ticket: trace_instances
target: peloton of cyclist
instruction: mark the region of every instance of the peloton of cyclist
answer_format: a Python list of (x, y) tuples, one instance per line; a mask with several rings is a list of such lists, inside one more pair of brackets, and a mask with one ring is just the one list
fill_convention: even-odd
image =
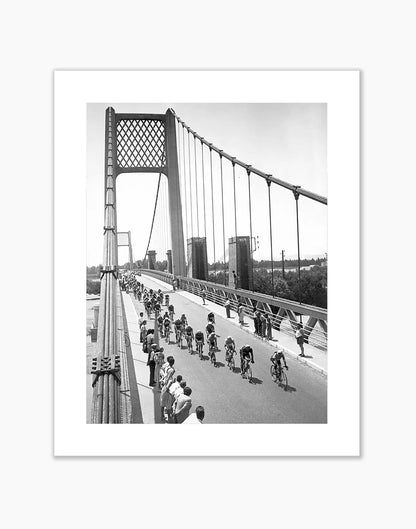
[(235, 344), (234, 339), (230, 336), (228, 336), (224, 343), (225, 351), (225, 359), (227, 363), (229, 359), (231, 359), (235, 352)]
[(215, 332), (211, 332), (207, 337), (207, 341), (209, 348), (209, 356), (211, 356), (211, 350), (214, 349), (214, 351), (217, 347), (217, 341), (216, 337)]
[(164, 319), (163, 320), (163, 324), (165, 336), (169, 336), (170, 330), (171, 321), (170, 321), (169, 317), (165, 315)]
[(207, 317), (207, 321), (210, 323), (211, 323), (215, 324), (215, 316), (213, 312), (210, 312)]
[(248, 362), (254, 363), (254, 359), (253, 350), (251, 346), (247, 344), (241, 348), (240, 351), (240, 358), (241, 372), (243, 376), (245, 372)]
[(159, 332), (163, 335), (163, 326), (164, 320), (163, 316), (159, 314), (158, 319), (157, 317), (158, 325)]
[(180, 317), (183, 328), (184, 331), (187, 324), (187, 319), (185, 314), (182, 314), (181, 319)]
[(198, 347), (199, 342), (200, 343), (201, 343), (203, 347), (204, 343), (204, 335), (202, 331), (200, 330), (198, 330), (195, 334), (195, 340)]

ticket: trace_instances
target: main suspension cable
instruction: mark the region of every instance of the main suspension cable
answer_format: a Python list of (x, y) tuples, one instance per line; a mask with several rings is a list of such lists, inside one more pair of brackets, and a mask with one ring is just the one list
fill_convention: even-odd
[(202, 168), (202, 172), (203, 192), (203, 196), (204, 216), (204, 232), (205, 242), (206, 240), (207, 235), (206, 226), (206, 206), (205, 185), (205, 179), (204, 158), (204, 145), (202, 141), (201, 142), (201, 148)]
[(191, 237), (192, 239), (194, 233), (193, 228), (193, 206), (192, 201), (193, 203), (192, 190), (192, 183), (191, 162), (190, 141), (190, 133), (188, 129), (188, 157), (189, 177), (190, 198), (190, 203), (191, 223)]
[(187, 209), (188, 211), (187, 202), (187, 196), (186, 175), (186, 170), (185, 149), (185, 129), (183, 125), (182, 126), (182, 139), (183, 161), (183, 179), (184, 185), (185, 207), (185, 235), (186, 239), (185, 243), (185, 247), (187, 246), (188, 232), (188, 220)]
[(273, 253), (273, 248), (272, 229), (272, 225), (271, 204), (271, 198), (270, 191), (271, 181), (267, 179), (268, 192), (269, 214), (269, 221), (270, 241), (271, 263), (272, 294), (273, 298), (274, 296), (274, 272)]
[(213, 180), (213, 171), (212, 154), (212, 150), (210, 146), (209, 145), (210, 157), (210, 165), (211, 187), (211, 191), (212, 213), (212, 219), (213, 241), (213, 246), (214, 268), (214, 278), (215, 276), (214, 282), (216, 282), (216, 261), (215, 240), (215, 230), (214, 209), (214, 201)]

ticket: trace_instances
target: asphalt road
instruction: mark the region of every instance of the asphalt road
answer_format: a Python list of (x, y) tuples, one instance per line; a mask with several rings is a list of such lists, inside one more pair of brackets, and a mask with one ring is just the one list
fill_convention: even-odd
[[(229, 325), (226, 319), (216, 315), (215, 331), (218, 336), (218, 346), (220, 351), (216, 352), (218, 367), (214, 367), (208, 359), (208, 346), (204, 345), (204, 355), (207, 360), (201, 361), (196, 352), (192, 355), (188, 353), (186, 345), (181, 349), (174, 343), (167, 345), (163, 338), (159, 344), (164, 347), (166, 356), (171, 355), (175, 358), (176, 374), (181, 374), (192, 389), (193, 412), (198, 405), (203, 405), (205, 409), (205, 423), (327, 423), (327, 379), (312, 369), (287, 357), (288, 372), (288, 387), (286, 391), (271, 379), (270, 371), (272, 348), (245, 331)], [(230, 333), (234, 339), (238, 350), (245, 344), (250, 344), (254, 350), (253, 378), (251, 383), (239, 374), (239, 356), (236, 356), (236, 372), (232, 373), (225, 364), (224, 340)], [(206, 309), (177, 293), (169, 292), (170, 299), (174, 306), (176, 315), (186, 314), (188, 321), (194, 330), (205, 330), (207, 313)], [(155, 289), (161, 288), (159, 284), (142, 275), (140, 279), (147, 287)], [(135, 301), (135, 306), (143, 307)], [(174, 339), (173, 332), (171, 338), (172, 343)]]

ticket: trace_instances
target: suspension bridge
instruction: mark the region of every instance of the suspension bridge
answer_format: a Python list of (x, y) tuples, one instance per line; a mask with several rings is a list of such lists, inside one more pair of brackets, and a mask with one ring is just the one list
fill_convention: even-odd
[[(222, 339), (229, 335), (234, 337), (237, 345), (252, 344), (256, 357), (254, 385), (249, 386), (229, 373), (221, 361), (221, 368), (213, 370), (173, 345), (165, 345), (165, 353), (175, 356), (177, 372), (183, 373), (193, 387), (195, 398), (201, 400), (210, 410), (210, 422), (327, 422), (326, 382), (327, 342), (327, 309), (303, 303), (301, 281), (300, 204), (302, 200), (313, 201), (323, 208), (327, 207), (327, 198), (269, 174), (229, 154), (200, 135), (170, 109), (164, 114), (134, 114), (116, 113), (112, 107), (106, 109), (105, 135), (104, 214), (104, 245), (99, 308), (96, 320), (97, 340), (90, 368), (93, 389), (91, 398), (90, 423), (157, 422), (158, 392), (147, 385), (145, 373), (146, 358), (141, 351), (138, 337), (137, 314), (144, 308), (136, 299), (120, 290), (119, 279), (123, 270), (118, 261), (118, 246), (128, 246), (130, 271), (135, 270), (130, 232), (117, 232), (116, 179), (121, 173), (153, 173), (159, 176), (153, 214), (146, 250), (142, 261), (147, 267), (140, 270), (139, 280), (148, 287), (168, 292), (177, 312), (185, 312), (194, 330), (205, 328), (207, 309), (218, 314), (216, 331)], [(275, 287), (281, 275), (276, 266), (276, 251), (274, 247), (273, 190), (281, 188), (292, 201), (296, 218), (297, 277), (298, 281), (297, 300), (277, 296)], [(262, 204), (262, 215), (267, 214), (268, 242), (270, 257), (271, 294), (256, 292), (254, 288), (255, 265), (253, 256), (258, 244), (252, 228), (257, 215), (252, 186), (265, 185), (265, 200)], [(261, 340), (254, 334), (252, 318), (255, 310), (268, 315), (273, 329), (273, 336), (286, 351), (290, 368), (289, 391), (277, 393), (269, 374), (269, 358), (277, 342)], [(158, 270), (155, 250), (151, 249), (152, 235), (159, 220), (164, 235), (166, 255), (166, 270)], [(307, 360), (298, 361), (295, 335), (299, 323), (303, 324)], [(234, 315), (240, 305), (246, 317), (243, 327), (235, 317), (227, 318), (223, 308), (226, 301), (230, 303)], [(207, 305), (200, 303), (203, 291)], [(210, 270), (208, 254), (212, 257)]]

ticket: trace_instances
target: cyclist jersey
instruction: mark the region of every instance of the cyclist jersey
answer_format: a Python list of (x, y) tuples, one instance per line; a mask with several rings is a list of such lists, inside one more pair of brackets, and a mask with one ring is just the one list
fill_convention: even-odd
[(175, 327), (180, 328), (182, 324), (182, 321), (178, 319), (177, 319), (174, 324), (175, 324)]
[(195, 340), (198, 341), (203, 341), (204, 337), (202, 332), (200, 331), (195, 334)]
[(187, 326), (185, 330), (188, 335), (192, 335), (193, 331), (192, 327), (191, 326)]
[(181, 322), (185, 324), (187, 321), (186, 316), (183, 315), (181, 318)]
[(207, 334), (209, 334), (213, 332), (214, 332), (215, 329), (213, 325), (212, 324), (208, 324), (206, 327)]
[(208, 321), (214, 320), (215, 318), (213, 313), (209, 313), (208, 316)]
[(228, 339), (225, 341), (225, 345), (229, 347), (235, 348), (235, 343), (233, 339)]
[(251, 347), (244, 347), (240, 350), (240, 354), (242, 358), (251, 358), (253, 351)]
[(212, 332), (208, 335), (207, 339), (211, 344), (215, 342), (216, 338), (216, 336), (214, 332)]
[(174, 306), (173, 305), (169, 305), (168, 309), (169, 309), (170, 312), (174, 312)]
[(272, 355), (271, 360), (272, 361), (277, 361), (279, 364), (281, 360), (282, 359), (282, 357), (285, 362), (285, 358), (284, 355), (282, 351), (277, 351)]
[(158, 322), (161, 323), (164, 321), (163, 317), (161, 316), (158, 317)]

